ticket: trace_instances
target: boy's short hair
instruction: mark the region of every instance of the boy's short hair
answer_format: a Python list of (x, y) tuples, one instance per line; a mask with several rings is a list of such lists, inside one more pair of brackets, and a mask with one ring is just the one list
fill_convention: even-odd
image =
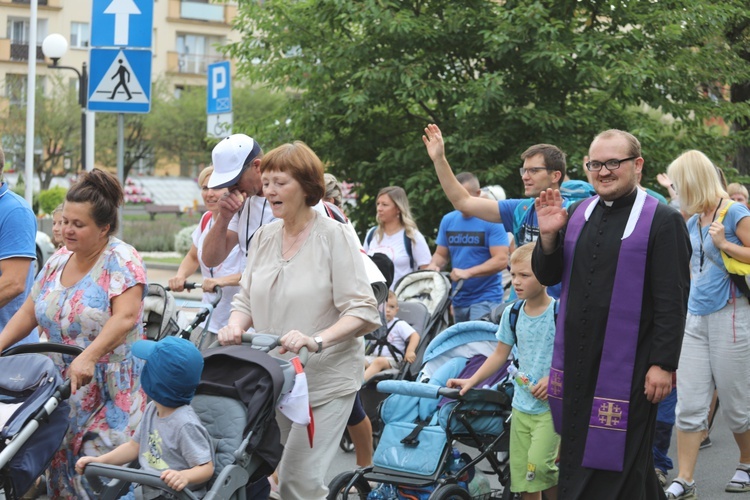
[(533, 251), (536, 243), (532, 242), (531, 243), (527, 243), (515, 249), (510, 256), (510, 262), (511, 268), (515, 263), (522, 262), (530, 262)]
[(732, 183), (727, 186), (727, 192), (730, 197), (736, 194), (741, 194), (746, 198), (750, 198), (750, 193), (749, 195), (748, 190), (744, 185), (737, 183)]
[(392, 299), (392, 298), (397, 300), (397, 297), (394, 291), (393, 290), (389, 290), (388, 295), (387, 301), (388, 300)]
[(146, 361), (141, 374), (141, 384), (146, 394), (155, 401), (169, 408), (176, 408), (190, 403), (200, 380), (203, 367), (203, 359), (201, 353), (193, 343), (185, 339), (169, 336), (160, 341), (142, 340), (135, 342), (132, 349), (133, 355)]

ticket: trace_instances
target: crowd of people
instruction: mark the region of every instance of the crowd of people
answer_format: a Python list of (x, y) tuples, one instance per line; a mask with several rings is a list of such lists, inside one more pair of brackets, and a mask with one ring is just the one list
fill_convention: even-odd
[[(384, 186), (376, 196), (376, 223), (360, 243), (342, 208), (340, 186), (310, 147), (296, 140), (265, 153), (253, 138), (237, 133), (219, 142), (212, 152), (213, 163), (197, 178), (207, 210), (193, 234), (193, 244), (168, 286), (177, 292), (198, 268), (203, 276), (204, 301), (220, 286), (223, 293), (199, 346), (178, 338), (145, 342), (141, 317), (147, 285), (146, 269), (136, 249), (115, 237), (123, 191), (115, 176), (98, 169), (81, 174), (53, 215), (53, 234), (58, 250), (33, 279), (35, 219), (26, 203), (0, 183), (0, 349), (43, 338), (82, 347), (78, 357), (55, 355), (55, 362), (71, 383), (71, 425), (46, 474), (51, 497), (96, 498), (82, 473), (89, 462), (123, 464), (137, 458), (143, 468), (156, 470), (170, 487), (201, 492), (214, 470), (210, 439), (189, 407), (202, 365), (200, 352), (216, 339), (222, 345), (239, 344), (248, 328), (280, 337), (280, 353), (311, 352), (305, 369), (315, 433), (311, 443), (306, 427), (277, 415), (284, 451), (273, 478), (247, 486), (251, 498), (322, 499), (329, 495), (324, 480), (345, 428), (351, 433), (360, 467), (372, 462), (371, 425), (357, 394), (366, 378), (402, 362), (413, 362), (421, 333), (397, 320), (398, 304), (393, 290), (383, 305), (377, 304), (365, 267), (366, 256), (385, 255), (393, 268), (392, 290), (400, 278), (418, 269), (449, 272), (453, 285), (452, 310), (455, 323), (480, 319), (508, 300), (501, 275), (509, 269), (512, 297), (522, 302), (516, 325), (506, 308), (499, 323), (497, 349), (471, 378), (452, 379), (447, 384), (467, 391), (503, 365), (515, 345), (520, 368), (536, 382), (515, 390), (510, 442), (511, 490), (525, 499), (652, 498), (697, 499), (694, 473), (715, 390), (739, 449), (738, 465), (725, 490), (750, 491), (750, 396), (743, 390), (750, 368), (750, 298), (727, 270), (728, 260), (750, 266), (750, 212), (746, 187), (724, 182), (721, 170), (699, 151), (686, 151), (657, 178), (670, 197), (659, 199), (640, 186), (645, 161), (637, 138), (626, 131), (606, 130), (592, 139), (585, 162), (587, 182), (568, 179), (565, 152), (550, 144), (532, 145), (520, 156), (525, 198), (499, 201), (483, 195), (476, 175), (451, 171), (439, 126), (428, 125), (422, 138), (443, 190), (456, 210), (442, 217), (434, 253), (416, 223), (403, 187)], [(363, 335), (384, 327), (397, 349), (365, 358)], [(678, 474), (668, 485), (666, 461), (672, 425), (677, 427)], [(181, 387), (165, 387), (156, 370), (173, 373)], [(155, 438), (162, 444), (157, 457), (148, 446)]]

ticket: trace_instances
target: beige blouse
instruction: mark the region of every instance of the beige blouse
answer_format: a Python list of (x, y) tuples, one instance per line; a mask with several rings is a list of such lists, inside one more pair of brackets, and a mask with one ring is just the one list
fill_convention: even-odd
[[(362, 335), (379, 327), (380, 319), (372, 289), (366, 275), (358, 243), (350, 230), (343, 224), (316, 213), (309, 235), (297, 253), (288, 261), (281, 257), (283, 220), (278, 220), (261, 227), (253, 239), (247, 265), (241, 281), (241, 291), (233, 298), (232, 309), (248, 313), (257, 332), (282, 335), (294, 329), (312, 337), (335, 323), (343, 316), (354, 316), (364, 320), (367, 324), (357, 334)], [(364, 345), (362, 337), (356, 337), (327, 348), (318, 354), (311, 354), (305, 369), (307, 375), (311, 406), (317, 406), (358, 390), (363, 382), (364, 358)]]

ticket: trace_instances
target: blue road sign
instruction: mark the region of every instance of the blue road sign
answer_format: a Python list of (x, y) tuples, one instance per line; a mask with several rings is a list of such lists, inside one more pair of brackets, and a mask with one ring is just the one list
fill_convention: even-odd
[(135, 113), (146, 113), (150, 111), (151, 85), (151, 72), (152, 54), (151, 50), (97, 49), (90, 49), (88, 101), (88, 110), (100, 112)]
[(208, 65), (207, 109), (207, 114), (213, 114), (228, 113), (232, 111), (231, 80), (230, 76), (231, 70), (229, 61), (223, 61)]
[(91, 47), (113, 47), (118, 46), (134, 48), (152, 48), (152, 35), (154, 0), (93, 0), (92, 5), (91, 30)]

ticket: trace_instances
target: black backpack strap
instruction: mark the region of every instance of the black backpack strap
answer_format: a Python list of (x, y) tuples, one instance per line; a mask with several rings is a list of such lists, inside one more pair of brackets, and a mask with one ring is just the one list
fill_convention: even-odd
[(414, 270), (414, 264), (413, 249), (412, 247), (413, 243), (411, 239), (407, 235), (404, 229), (404, 246), (407, 254), (409, 258), (410, 269)]

